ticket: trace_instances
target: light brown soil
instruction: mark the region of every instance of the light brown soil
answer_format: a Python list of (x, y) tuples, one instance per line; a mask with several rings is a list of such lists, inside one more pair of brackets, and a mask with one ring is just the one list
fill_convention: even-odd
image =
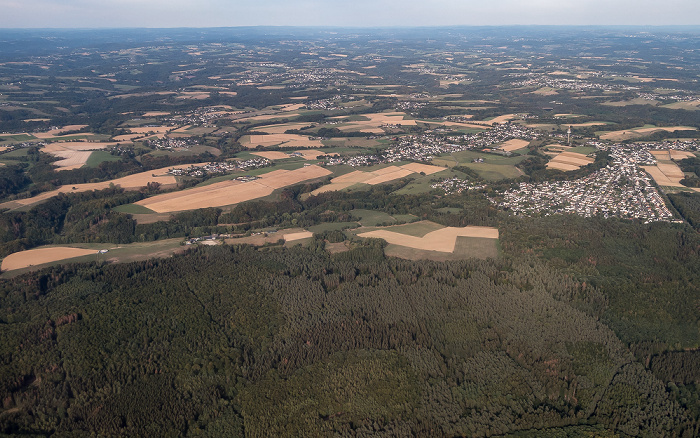
[(83, 256), (97, 253), (96, 249), (91, 250), (78, 248), (64, 247), (51, 247), (49, 248), (40, 248), (17, 252), (9, 255), (3, 259), (1, 269), (4, 271), (19, 269), (51, 262)]
[(454, 251), (456, 239), (460, 236), (498, 239), (499, 235), (497, 228), (469, 226), (464, 228), (448, 227), (431, 232), (422, 237), (411, 236), (387, 230), (377, 230), (364, 233), (357, 235), (360, 237), (367, 237), (380, 238), (385, 240), (389, 243), (416, 249), (433, 251), (450, 252)]

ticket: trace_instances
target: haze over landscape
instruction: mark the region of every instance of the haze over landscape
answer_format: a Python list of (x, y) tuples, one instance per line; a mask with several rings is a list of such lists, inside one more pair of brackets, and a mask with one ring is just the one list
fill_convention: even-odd
[(352, 27), (490, 25), (700, 25), (700, 4), (694, 0), (673, 0), (662, 2), (654, 0), (598, 0), (566, 1), (544, 0), (525, 1), (513, 0), (480, 1), (466, 0), (436, 0), (432, 1), (408, 0), (359, 0), (351, 2), (332, 0), (270, 0), (266, 1), (240, 0), (235, 1), (217, 0), (148, 0), (67, 0), (63, 1), (47, 0), (1, 0), (0, 28), (17, 28), (192, 27), (263, 26), (335, 26)]

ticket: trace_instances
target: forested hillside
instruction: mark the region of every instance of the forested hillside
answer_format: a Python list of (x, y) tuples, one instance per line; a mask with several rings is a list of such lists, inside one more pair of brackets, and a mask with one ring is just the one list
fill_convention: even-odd
[[(532, 253), (509, 257), (498, 261), (414, 262), (384, 258), (382, 241), (368, 240), (345, 253), (330, 256), (319, 239), (308, 248), (199, 247), (172, 259), (104, 266), (90, 264), (53, 268), (2, 283), (0, 311), (3, 365), (0, 379), (4, 410), (0, 422), (5, 433), (97, 433), (102, 435), (311, 436), (343, 435), (490, 436), (549, 428), (552, 436), (622, 436), (694, 436), (697, 432), (697, 370), (670, 372), (661, 362), (683, 363), (683, 352), (653, 357), (650, 368), (634, 357), (624, 329), (622, 341), (610, 327), (618, 326), (614, 315), (637, 311), (616, 302), (617, 289), (602, 282), (582, 282)], [(598, 273), (612, 282), (618, 281), (614, 274)], [(632, 274), (630, 287), (640, 285)]]

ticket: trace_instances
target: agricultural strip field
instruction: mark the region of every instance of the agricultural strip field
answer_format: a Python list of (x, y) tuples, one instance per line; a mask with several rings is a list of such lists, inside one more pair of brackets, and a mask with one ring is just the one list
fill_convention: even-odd
[(231, 180), (219, 182), (182, 191), (157, 195), (137, 202), (136, 205), (140, 205), (158, 213), (162, 213), (189, 210), (201, 208), (218, 207), (236, 204), (270, 195), (274, 190), (305, 181), (329, 175), (332, 172), (318, 166), (308, 166), (293, 170), (277, 170), (264, 174), (257, 180), (246, 182)]
[(80, 142), (79, 142), (67, 142), (63, 143), (48, 143), (41, 151), (61, 158), (63, 159), (52, 163), (58, 170), (70, 170), (79, 168), (86, 165), (93, 151), (105, 149), (110, 146), (116, 145), (117, 143)]
[[(173, 185), (177, 182), (175, 176), (166, 173), (173, 168), (172, 166), (163, 168), (139, 173), (112, 180), (95, 183), (89, 183), (70, 185), (65, 185), (55, 190), (41, 193), (33, 197), (11, 201), (0, 204), (0, 208), (14, 209), (35, 204), (55, 196), (61, 193), (75, 193), (96, 190), (102, 190), (108, 188), (113, 184), (127, 190), (132, 189), (137, 189), (145, 186), (150, 182), (157, 182), (163, 185)], [(174, 166), (176, 168), (185, 168), (191, 166), (191, 164)]]
[(657, 160), (680, 160), (686, 158), (691, 158), (696, 157), (694, 153), (688, 151), (670, 150), (660, 150), (656, 151), (649, 151)]
[(497, 228), (488, 227), (468, 226), (463, 228), (447, 227), (427, 233), (422, 237), (412, 236), (395, 231), (391, 231), (393, 227), (358, 234), (359, 237), (370, 238), (379, 238), (384, 240), (391, 244), (407, 247), (420, 250), (445, 252), (454, 253), (457, 237), (472, 237), (492, 239), (498, 239), (499, 235)]
[[(656, 166), (641, 166), (645, 171), (650, 174), (655, 181), (659, 186), (674, 187), (680, 187), (685, 188), (685, 186), (680, 183), (680, 180), (684, 178), (684, 174), (680, 168), (674, 163), (666, 163), (658, 162)], [(700, 191), (698, 188), (694, 188), (695, 191)]]
[(241, 145), (250, 149), (260, 146), (265, 147), (278, 146), (300, 148), (317, 148), (324, 147), (320, 140), (310, 140), (308, 136), (293, 134), (268, 134), (266, 135), (249, 135), (243, 136), (240, 140)]
[(389, 166), (376, 170), (367, 172), (358, 170), (342, 175), (331, 180), (331, 184), (322, 187), (311, 193), (316, 194), (330, 191), (341, 190), (358, 183), (373, 185), (384, 183), (417, 173), (423, 173), (430, 175), (445, 170), (444, 168), (436, 166), (417, 163), (411, 163), (401, 166)]
[(556, 169), (566, 171), (576, 170), (583, 166), (593, 163), (594, 159), (578, 153), (568, 151), (560, 153), (547, 163), (548, 168)]
[(276, 243), (281, 239), (287, 242), (291, 242), (305, 239), (313, 237), (313, 232), (299, 228), (294, 228), (290, 229), (286, 229), (273, 232), (261, 232), (253, 235), (241, 237), (237, 237), (226, 239), (225, 242), (232, 245), (239, 244), (247, 244), (259, 246), (266, 244)]
[(498, 147), (504, 151), (511, 152), (523, 148), (529, 145), (530, 142), (527, 140), (517, 139), (513, 139), (505, 142)]
[(97, 251), (92, 249), (87, 249), (68, 247), (50, 247), (46, 248), (40, 248), (17, 252), (9, 255), (3, 259), (1, 267), (2, 271), (15, 270), (48, 263), (97, 253)]
[(599, 133), (602, 140), (621, 141), (643, 137), (659, 131), (664, 131), (671, 132), (691, 130), (695, 131), (698, 128), (683, 126), (676, 126), (674, 127), (644, 127), (608, 132), (603, 132)]
[[(123, 245), (118, 245), (110, 243), (90, 244), (71, 244), (71, 246), (51, 247), (42, 247), (10, 254), (3, 261), (2, 268), (4, 272), (2, 277), (6, 278), (43, 268), (48, 266), (66, 263), (95, 261), (97, 259), (112, 263), (124, 263), (149, 259), (169, 257), (184, 250), (182, 244), (183, 238), (174, 238), (148, 242), (141, 242)], [(98, 250), (109, 250), (104, 254), (98, 254)]]

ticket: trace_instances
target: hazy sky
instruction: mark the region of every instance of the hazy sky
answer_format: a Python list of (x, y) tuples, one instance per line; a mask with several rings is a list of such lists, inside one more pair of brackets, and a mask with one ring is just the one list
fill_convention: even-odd
[(322, 26), (398, 26), (556, 24), (591, 25), (700, 25), (700, 0), (406, 0), (0, 0), (0, 28), (35, 27), (211, 27), (262, 25)]

